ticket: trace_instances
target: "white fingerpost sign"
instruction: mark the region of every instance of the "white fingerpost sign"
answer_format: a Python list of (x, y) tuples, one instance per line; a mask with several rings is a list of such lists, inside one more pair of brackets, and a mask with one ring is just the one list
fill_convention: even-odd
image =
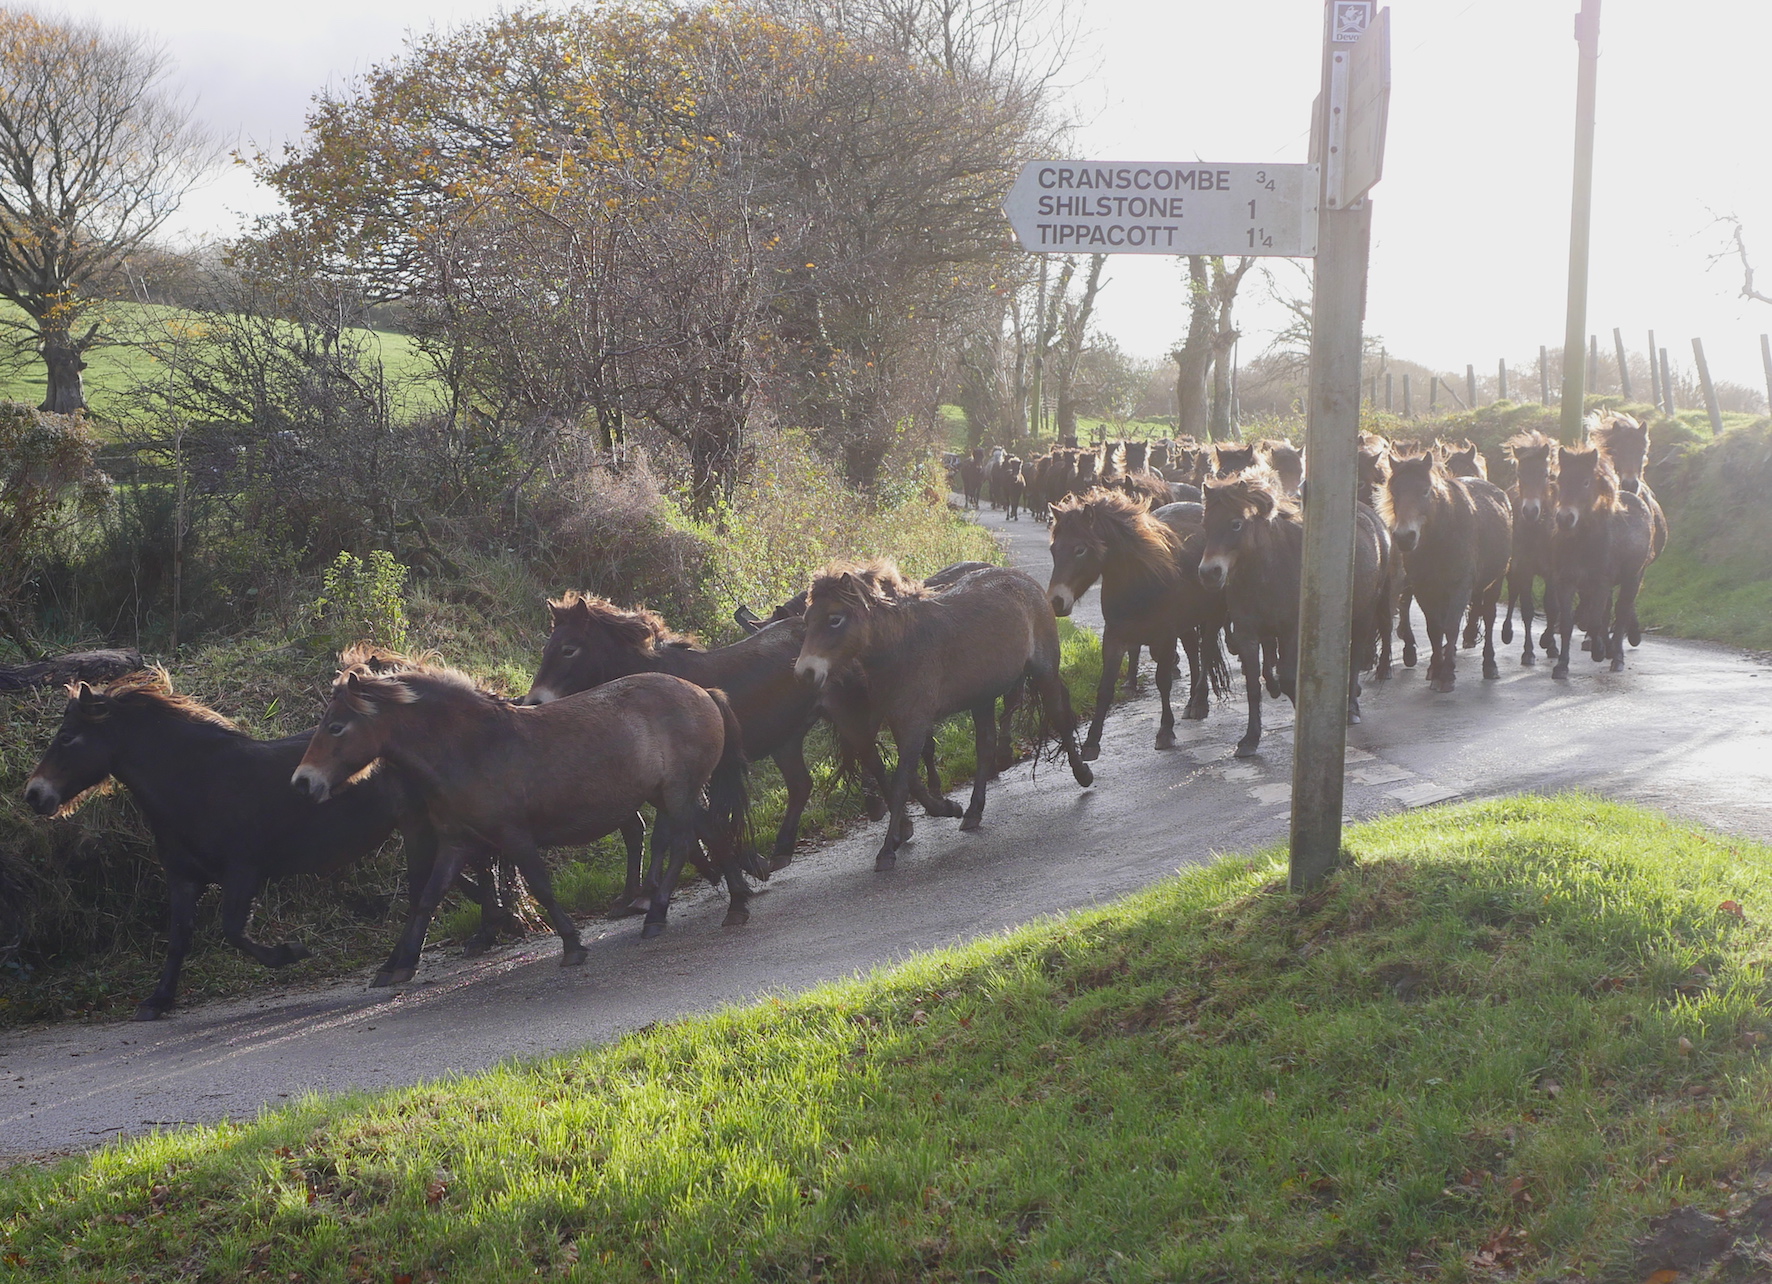
[(1316, 254), (1320, 176), (1316, 165), (1185, 162), (1122, 162), (1057, 160), (1028, 162), (1006, 198), (1004, 209), (1024, 250), (1064, 254), (1088, 253), (1310, 257)]

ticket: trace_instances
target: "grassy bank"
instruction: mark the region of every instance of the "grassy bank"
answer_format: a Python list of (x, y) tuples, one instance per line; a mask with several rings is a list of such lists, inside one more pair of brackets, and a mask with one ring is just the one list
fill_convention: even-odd
[(610, 1047), (385, 1094), (310, 1101), (242, 1125), (184, 1130), (0, 1178), (0, 1251), (18, 1279), (504, 1280), (534, 1272), (565, 1279), (1463, 1280), (1480, 1278), (1642, 1280), (1672, 1263), (1631, 1242), (1676, 1207), (1708, 1233), (1710, 1258), (1750, 1231), (1772, 1127), (1765, 961), (1772, 943), (1772, 851), (1573, 795), (1410, 814), (1350, 831), (1356, 864), (1308, 899), (1285, 894), (1277, 855), (1220, 861), (1141, 895), (794, 1000), (653, 1029)]
[[(458, 553), (454, 574), (410, 582), (403, 600), (411, 651), (434, 651), (501, 693), (525, 691), (548, 628), (543, 598), (572, 586), (661, 607), (673, 625), (699, 632), (712, 644), (732, 640), (731, 610), (741, 601), (763, 610), (803, 587), (810, 572), (829, 558), (893, 554), (915, 575), (958, 561), (1000, 556), (983, 529), (950, 513), (939, 493), (916, 481), (871, 501), (846, 490), (804, 450), (772, 451), (719, 532), (691, 523), (667, 502), (617, 514), (583, 536), (589, 554), (560, 579), (515, 559)], [(30, 814), (20, 799), (23, 782), (58, 725), (66, 699), (59, 691), (0, 697), (0, 1028), (38, 1020), (126, 1014), (154, 985), (164, 943), (166, 891), (149, 836), (121, 789), (88, 798), (73, 816), (48, 823)], [(205, 897), (183, 989), (190, 999), (243, 994), (349, 974), (384, 957), (399, 923), (403, 868), (397, 843), (335, 882), (308, 877), (272, 887), (259, 904), (254, 933), (267, 940), (301, 939), (317, 957), (282, 972), (270, 973), (219, 941), (217, 894)], [(142, 642), (151, 659), (166, 662), (178, 689), (211, 704), (257, 737), (288, 735), (307, 729), (319, 714), (334, 665), (335, 646), (314, 628), (296, 592), (282, 628), (263, 612), (255, 629), (186, 646), (176, 660), (154, 652), (151, 637), (107, 639)], [(557, 854), (558, 885), (567, 906), (579, 914), (599, 914), (620, 887), (623, 864), (617, 841)], [(815, 732), (811, 758), (818, 786), (801, 831), (810, 838), (839, 831), (861, 814), (859, 789), (838, 779), (829, 738)], [(755, 831), (773, 836), (786, 799), (773, 763), (764, 762), (752, 774)], [(945, 772), (964, 781), (972, 772), (970, 729), (944, 729), (939, 747)], [(1067, 648), (1067, 674), (1079, 692), (1093, 692), (1098, 654), (1085, 634)], [(478, 910), (451, 900), (432, 938), (445, 943), (473, 931)], [(69, 635), (58, 642), (66, 650), (91, 640)]]

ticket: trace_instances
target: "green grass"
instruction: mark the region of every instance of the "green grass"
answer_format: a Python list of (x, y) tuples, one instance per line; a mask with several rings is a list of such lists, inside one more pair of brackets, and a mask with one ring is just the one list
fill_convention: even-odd
[[(92, 320), (102, 322), (101, 343), (88, 352), (83, 380), (90, 411), (99, 420), (114, 420), (127, 414), (125, 396), (131, 389), (154, 376), (155, 361), (128, 340), (143, 327), (174, 321), (194, 322), (198, 314), (176, 308), (127, 302), (106, 302)], [(41, 404), (47, 391), (46, 371), (42, 359), (29, 355), (20, 363), (0, 367), (0, 400), (19, 401), (33, 406)], [(391, 379), (403, 387), (423, 378), (426, 365), (405, 335), (385, 331), (369, 331)], [(0, 304), (0, 319), (21, 315), (13, 304)], [(405, 388), (409, 397), (417, 396), (410, 387)]]
[(789, 1000), (657, 1027), (609, 1046), (397, 1091), (307, 1101), (245, 1123), (179, 1130), (0, 1176), (0, 1255), (18, 1280), (508, 1280), (521, 1275), (584, 1280), (1184, 1280), (1645, 1279), (1655, 1267), (1629, 1247), (1651, 1217), (1683, 1203), (1728, 1216), (1751, 1203), (1772, 1132), (1767, 1045), (1772, 851), (1623, 807), (1567, 795), (1414, 813), (1350, 830), (1356, 864), (1305, 899), (1286, 894), (1278, 855), (1223, 860), (1133, 897)]

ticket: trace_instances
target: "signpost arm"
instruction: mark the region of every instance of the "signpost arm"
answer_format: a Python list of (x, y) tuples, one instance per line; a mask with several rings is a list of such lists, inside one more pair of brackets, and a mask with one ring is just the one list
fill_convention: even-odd
[[(1319, 236), (1313, 288), (1313, 332), (1306, 442), (1308, 493), (1302, 559), (1290, 841), (1290, 887), (1296, 892), (1320, 886), (1340, 860), (1356, 526), (1357, 465), (1362, 338), (1371, 220), (1370, 199), (1348, 209), (1332, 208), (1327, 187), (1319, 207)], [(1346, 46), (1333, 43), (1332, 4), (1327, 5), (1322, 100), (1332, 108), (1321, 113), (1319, 154), (1329, 157), (1328, 132), (1333, 111), (1332, 68), (1335, 57), (1346, 57)], [(1332, 166), (1323, 165), (1326, 185)]]
[(1560, 436), (1565, 444), (1573, 445), (1581, 442), (1585, 392), (1585, 373), (1582, 355), (1585, 347), (1595, 122), (1595, 108), (1601, 0), (1584, 0), (1576, 21), (1576, 35), (1580, 49), (1570, 245), (1566, 335), (1564, 349)]

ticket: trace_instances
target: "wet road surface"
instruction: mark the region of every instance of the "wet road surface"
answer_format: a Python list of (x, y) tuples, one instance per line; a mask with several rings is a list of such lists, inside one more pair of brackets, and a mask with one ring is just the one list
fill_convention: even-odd
[[(991, 790), (982, 830), (963, 835), (954, 820), (922, 820), (892, 873), (871, 870), (883, 826), (864, 823), (852, 836), (802, 854), (755, 901), (749, 927), (721, 929), (724, 899), (705, 888), (679, 898), (664, 936), (642, 944), (637, 920), (588, 925), (589, 964), (573, 971), (557, 967), (557, 939), (536, 939), (474, 961), (431, 950), (414, 982), (396, 991), (370, 991), (357, 981), (181, 1010), (158, 1023), (67, 1026), (0, 1036), (0, 1156), (83, 1149), (115, 1137), (183, 1123), (247, 1117), (305, 1093), (400, 1085), (610, 1039), (647, 1024), (866, 972), (923, 949), (956, 943), (1129, 892), (1218, 853), (1253, 850), (1285, 837), (1291, 764), (1291, 710), (1285, 702), (1267, 702), (1261, 756), (1237, 762), (1231, 752), (1244, 724), (1241, 693), (1219, 703), (1207, 723), (1179, 723), (1177, 750), (1153, 752), (1157, 703), (1148, 690), (1109, 717), (1094, 789), (1079, 790), (1063, 767), (1016, 768)], [(1616, 676), (1581, 656), (1567, 683), (1503, 655), (1501, 681), (1483, 682), (1474, 652), (1461, 657), (1457, 691), (1443, 697), (1426, 691), (1422, 666), (1366, 688), (1364, 725), (1350, 729), (1346, 810), (1351, 819), (1456, 798), (1580, 787), (1652, 805), (1690, 819), (1772, 842), (1772, 668), (1729, 648), (1650, 637)], [(1046, 582), (1046, 529), (1029, 519), (1009, 524), (987, 510), (980, 519), (1004, 540), (1012, 561)], [(1099, 629), (1098, 594), (1090, 592), (1072, 618)]]

